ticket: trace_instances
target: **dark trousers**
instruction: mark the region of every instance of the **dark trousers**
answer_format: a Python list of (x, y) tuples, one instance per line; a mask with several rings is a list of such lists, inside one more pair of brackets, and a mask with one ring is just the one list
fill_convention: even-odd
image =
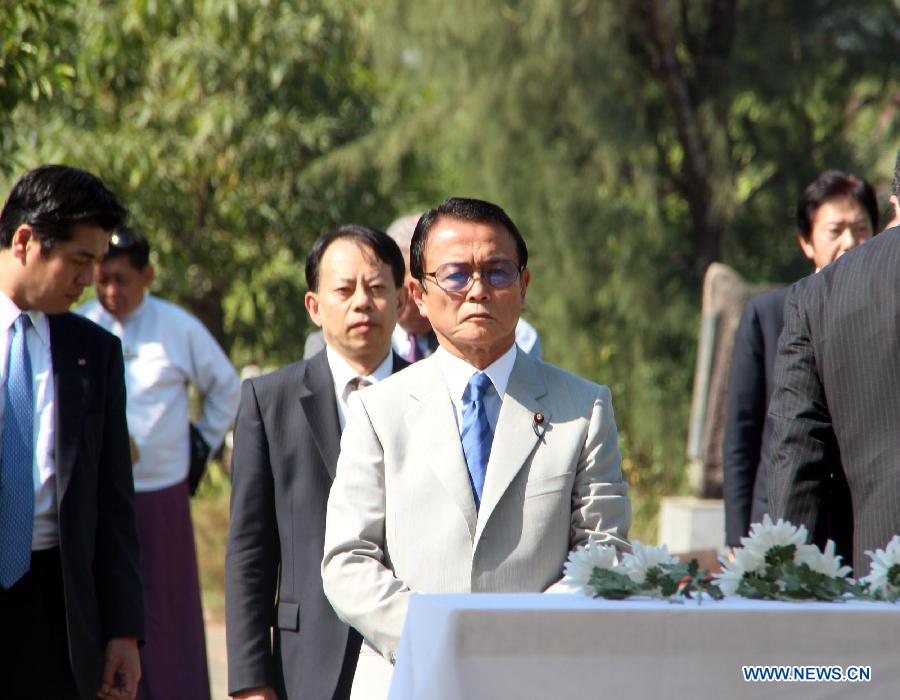
[(66, 628), (66, 617), (60, 556), (58, 548), (32, 552), (31, 568), (28, 573), (8, 590), (0, 589), (0, 697), (15, 700), (79, 699), (71, 669)]

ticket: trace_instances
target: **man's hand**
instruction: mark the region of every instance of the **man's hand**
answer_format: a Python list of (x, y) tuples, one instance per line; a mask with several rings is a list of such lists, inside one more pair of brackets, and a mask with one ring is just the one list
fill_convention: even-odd
[(274, 689), (268, 686), (265, 686), (242, 691), (236, 694), (232, 695), (233, 700), (278, 700), (278, 697)]
[(110, 638), (105, 651), (105, 663), (102, 679), (102, 683), (97, 696), (106, 700), (131, 700), (135, 698), (141, 673), (137, 639), (132, 637)]

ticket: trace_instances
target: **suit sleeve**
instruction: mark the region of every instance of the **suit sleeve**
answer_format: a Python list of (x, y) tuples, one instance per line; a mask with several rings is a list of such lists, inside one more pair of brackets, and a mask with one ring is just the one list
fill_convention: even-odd
[(273, 685), (276, 678), (271, 641), (280, 553), (275, 511), (274, 486), (266, 432), (253, 382), (249, 380), (243, 383), (235, 430), (232, 469), (231, 517), (226, 556), (226, 634), (228, 657), (228, 684), (230, 693), (261, 686)]
[(773, 518), (783, 518), (797, 525), (805, 525), (816, 543), (822, 544), (827, 535), (831, 466), (839, 462), (836, 439), (815, 352), (804, 302), (809, 296), (800, 285), (794, 285), (785, 307), (785, 325), (779, 343), (775, 366), (775, 385), (769, 413), (772, 423), (772, 458), (767, 476), (770, 512)]
[(603, 385), (595, 398), (583, 448), (580, 453), (573, 487), (571, 525), (570, 550), (582, 545), (588, 540), (600, 544), (612, 545), (622, 551), (629, 551), (628, 532), (631, 521), (631, 506), (621, 468), (621, 455), (617, 441), (617, 429), (613, 412), (611, 394), (608, 388)]
[(111, 337), (105, 379), (105, 401), (102, 436), (98, 461), (96, 561), (94, 567), (98, 601), (101, 609), (104, 640), (120, 637), (144, 638), (144, 619), (143, 592), (138, 557), (139, 552), (134, 505), (134, 488), (126, 416), (126, 395), (124, 377), (124, 364), (120, 341)]
[(755, 480), (760, 461), (761, 445), (766, 416), (766, 374), (764, 342), (756, 305), (751, 301), (744, 309), (735, 337), (727, 399), (725, 428), (723, 444), (723, 464), (726, 540), (727, 546), (740, 546), (740, 538), (747, 535), (750, 525)]
[(352, 395), (349, 402), (347, 421), (341, 440), (341, 450), (327, 508), (324, 555), (322, 566), (324, 591), (340, 619), (357, 629), (367, 641), (392, 662), (398, 646), (411, 593), (408, 586), (396, 577), (384, 563), (385, 531), (385, 475), (383, 450), (367, 412), (358, 395)]

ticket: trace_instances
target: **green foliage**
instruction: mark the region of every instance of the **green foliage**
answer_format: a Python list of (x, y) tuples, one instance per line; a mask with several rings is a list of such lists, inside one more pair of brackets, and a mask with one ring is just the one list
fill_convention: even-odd
[(748, 598), (778, 600), (820, 600), (827, 601), (838, 600), (849, 594), (861, 597), (866, 597), (866, 586), (848, 578), (830, 576), (814, 571), (807, 563), (794, 563), (795, 544), (771, 546), (765, 555), (765, 566), (762, 572), (745, 572), (736, 589), (736, 594)]
[(68, 50), (79, 75), (72, 93), (57, 101), (42, 119), (22, 117), (32, 127), (19, 130), (19, 152), (25, 162), (64, 161), (101, 173), (131, 207), (135, 224), (147, 232), (155, 248), (158, 293), (187, 305), (231, 351), (236, 363), (276, 364), (299, 358), (308, 322), (303, 303), (304, 286), (303, 263), (308, 247), (325, 230), (353, 220), (385, 225), (392, 216), (391, 193), (381, 188), (374, 169), (364, 165), (338, 179), (307, 174), (316, 159), (365, 134), (371, 123), (375, 89), (360, 31), (365, 18), (357, 2), (179, 2), (122, 1), (78, 7), (79, 34)]
[(43, 99), (69, 87), (74, 76), (74, 69), (62, 56), (62, 49), (74, 34), (73, 22), (57, 20), (61, 11), (70, 7), (70, 0), (0, 0), (0, 155), (0, 174), (14, 171), (20, 164), (8, 155), (13, 151), (9, 147), (10, 133), (14, 125), (13, 112), (18, 103), (40, 104)]
[[(725, 260), (755, 281), (788, 280), (809, 272), (794, 240), (791, 207), (807, 182), (823, 167), (840, 167), (871, 177), (873, 156), (898, 139), (896, 122), (884, 118), (896, 98), (895, 63), (890, 58), (900, 31), (896, 9), (878, 2), (798, 4), (635, 0), (621, 3), (560, 3), (548, 0), (495, 3), (392, 0), (375, 13), (376, 72), (391, 91), (384, 99), (375, 159), (388, 165), (414, 156), (442, 194), (472, 195), (496, 201), (509, 211), (528, 239), (533, 273), (528, 314), (540, 331), (547, 359), (613, 388), (626, 474), (644, 518), (654, 513), (657, 495), (682, 488), (683, 458), (702, 277), (710, 261)], [(858, 129), (875, 121), (877, 128), (861, 140)], [(371, 158), (371, 145), (356, 152), (359, 158)]]
[(724, 597), (721, 591), (711, 578), (707, 569), (700, 569), (697, 559), (692, 559), (688, 562), (680, 562), (673, 564), (661, 564), (648, 568), (643, 582), (638, 583), (622, 572), (595, 566), (587, 583), (594, 591), (594, 596), (614, 600), (622, 600), (637, 595), (641, 595), (664, 599), (674, 602), (682, 602), (686, 599), (695, 599), (701, 605), (704, 594), (715, 600), (720, 600)]
[(619, 2), (385, 0), (373, 6), (358, 0), (125, 0), (75, 5), (66, 0), (0, 0), (0, 142), (8, 175), (47, 161), (64, 161), (96, 171), (121, 194), (154, 244), (158, 294), (188, 305), (228, 348), (235, 363), (278, 364), (298, 358), (309, 323), (303, 307), (303, 260), (312, 241), (324, 230), (352, 221), (384, 226), (395, 216), (429, 206), (452, 194), (495, 200), (509, 212), (528, 239), (533, 277), (526, 316), (538, 327), (547, 359), (612, 388), (627, 479), (633, 487), (637, 531), (650, 540), (658, 495), (683, 489), (684, 453), (703, 273), (711, 260), (723, 260), (754, 281), (789, 281), (809, 271), (794, 241), (793, 207), (800, 192), (819, 170), (836, 166), (887, 184), (900, 135), (896, 111), (900, 11), (897, 4), (872, 0), (789, 3), (724, 0), (626, 0)]

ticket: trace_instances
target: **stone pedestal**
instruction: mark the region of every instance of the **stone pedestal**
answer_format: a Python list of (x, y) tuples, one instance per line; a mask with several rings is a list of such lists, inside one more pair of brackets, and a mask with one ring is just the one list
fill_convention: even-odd
[(659, 518), (658, 543), (667, 545), (671, 553), (697, 552), (703, 550), (722, 550), (725, 546), (724, 511), (723, 501), (719, 499), (705, 499), (693, 497), (663, 497), (661, 501)]

